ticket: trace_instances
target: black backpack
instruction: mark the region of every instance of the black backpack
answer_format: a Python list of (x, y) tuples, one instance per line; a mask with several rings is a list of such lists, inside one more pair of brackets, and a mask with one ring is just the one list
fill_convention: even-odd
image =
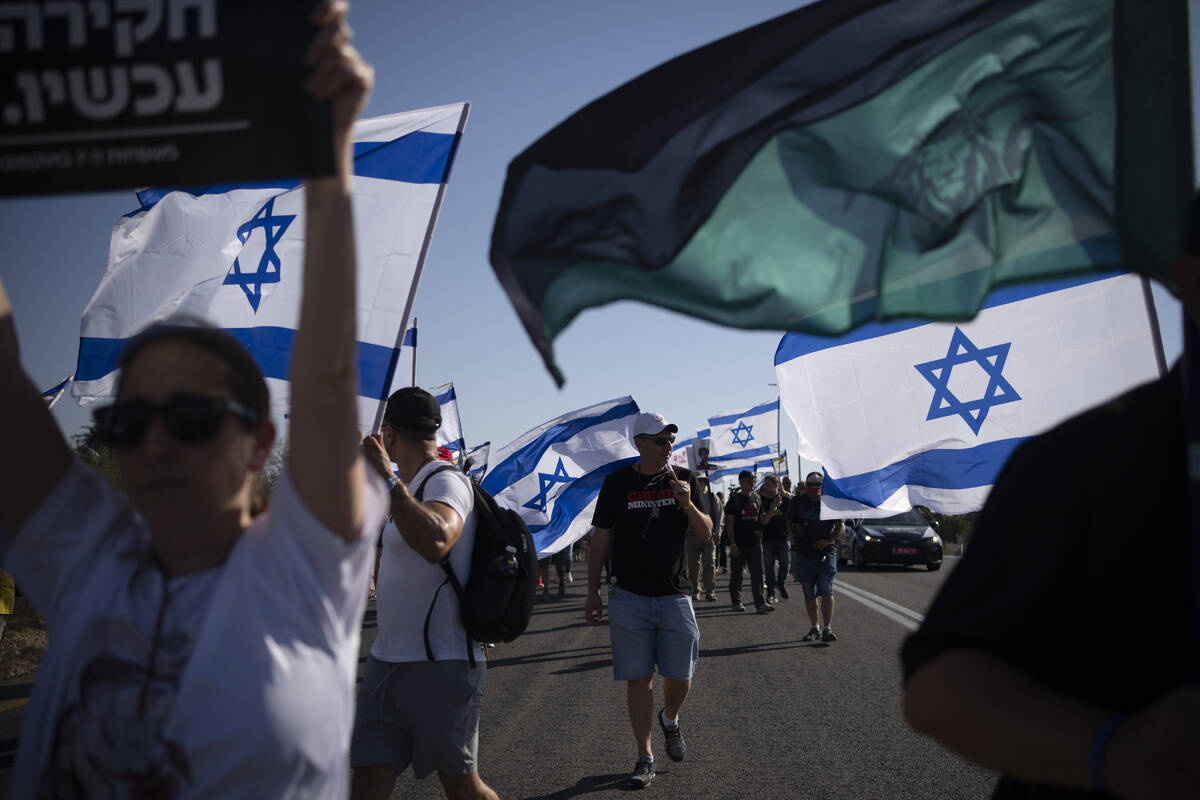
[[(476, 527), (468, 577), (465, 585), (460, 583), (450, 563), (449, 554), (439, 562), (447, 576), (434, 595), (424, 624), (424, 642), (428, 660), (435, 661), (429, 639), (429, 626), (438, 595), (446, 583), (452, 587), (459, 600), (461, 619), (468, 638), (467, 649), (471, 667), (476, 666), (471, 640), (487, 643), (511, 642), (525, 631), (531, 618), (536, 586), (538, 560), (532, 536), (527, 526), (516, 512), (499, 506), (491, 495), (473, 478), (469, 478), (473, 494)], [(422, 501), (425, 484), (436, 473), (457, 468), (447, 464), (433, 469), (414, 493), (415, 500)]]

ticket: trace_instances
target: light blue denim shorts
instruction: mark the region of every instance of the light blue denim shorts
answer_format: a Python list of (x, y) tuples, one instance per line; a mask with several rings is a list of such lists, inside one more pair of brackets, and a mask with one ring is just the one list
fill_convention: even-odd
[(833, 582), (837, 571), (836, 564), (836, 557), (814, 558), (799, 557), (796, 567), (796, 578), (801, 582), (804, 595), (806, 600), (811, 600), (816, 597), (833, 595)]
[(672, 679), (691, 680), (698, 660), (699, 631), (690, 597), (680, 594), (657, 597), (642, 596), (611, 584), (609, 588), (609, 622), (613, 660), (614, 680), (624, 681), (642, 678), (655, 672)]

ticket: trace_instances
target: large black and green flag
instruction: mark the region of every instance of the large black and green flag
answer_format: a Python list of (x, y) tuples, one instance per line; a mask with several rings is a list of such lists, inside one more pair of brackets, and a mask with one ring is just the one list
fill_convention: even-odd
[(1187, 5), (1171, 0), (824, 0), (680, 56), (591, 103), (548, 133), (511, 163), (493, 234), (491, 256), (495, 271), (556, 380), (551, 342), (583, 308), (633, 298), (734, 327), (839, 334), (867, 321), (916, 316), (933, 319), (969, 319), (994, 286), (1064, 274), (1124, 268), (1165, 280), (1185, 223), (1192, 182)]

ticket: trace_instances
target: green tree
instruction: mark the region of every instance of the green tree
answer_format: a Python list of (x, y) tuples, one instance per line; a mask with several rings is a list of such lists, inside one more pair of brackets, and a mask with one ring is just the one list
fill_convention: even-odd
[(123, 490), (119, 474), (112, 449), (100, 439), (97, 433), (95, 423), (91, 422), (83, 431), (70, 437), (70, 445), (81, 462), (95, 469), (103, 475), (119, 490)]

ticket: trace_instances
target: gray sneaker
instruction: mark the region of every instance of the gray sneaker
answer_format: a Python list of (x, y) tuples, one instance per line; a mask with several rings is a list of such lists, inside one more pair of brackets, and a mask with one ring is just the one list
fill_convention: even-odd
[(740, 602), (732, 602), (731, 609), (735, 612), (745, 612), (746, 610), (745, 606)]
[(801, 641), (808, 642), (819, 640), (821, 637), (821, 631), (816, 626), (810, 628), (809, 632), (802, 637)]
[(826, 627), (822, 633), (821, 638), (823, 642), (829, 642), (836, 641), (838, 637), (834, 633), (829, 627)]
[(632, 789), (642, 789), (647, 787), (653, 779), (656, 773), (655, 764), (651, 757), (639, 757), (635, 765), (634, 771), (627, 780), (627, 788)]
[(764, 604), (756, 608), (756, 614), (768, 614), (774, 612), (775, 610), (774, 606), (764, 603)]
[(657, 716), (665, 737), (667, 754), (673, 761), (678, 762), (684, 760), (686, 752), (686, 745), (681, 732), (681, 727), (678, 723), (672, 727), (668, 727), (664, 721), (665, 708), (660, 710)]

